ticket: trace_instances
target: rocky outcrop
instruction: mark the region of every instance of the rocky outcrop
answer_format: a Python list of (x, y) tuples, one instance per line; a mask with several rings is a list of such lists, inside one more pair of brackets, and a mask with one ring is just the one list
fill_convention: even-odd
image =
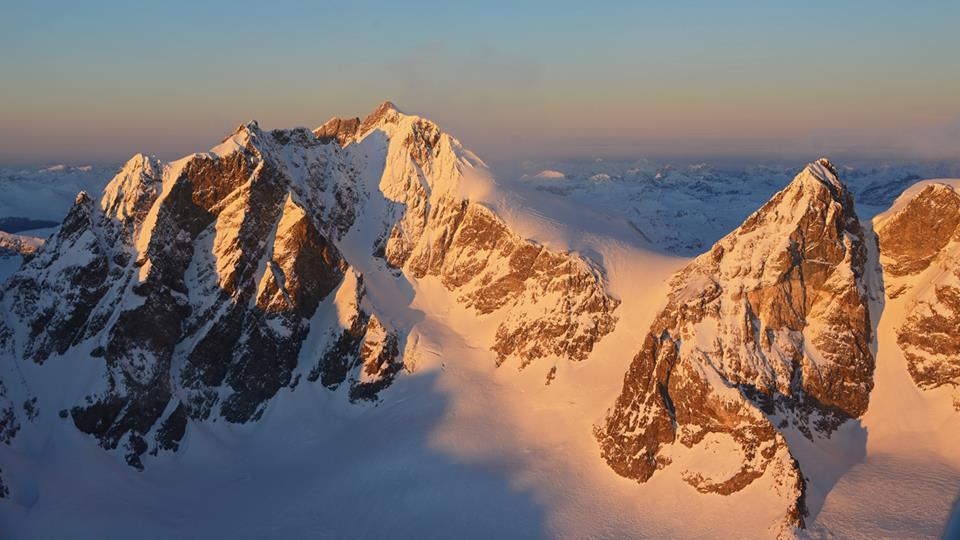
[(3, 381), (0, 381), (0, 442), (9, 444), (20, 429), (20, 424), (16, 409), (16, 405), (8, 394), (8, 391)]
[[(804, 478), (780, 431), (792, 425), (811, 439), (829, 436), (838, 425), (865, 412), (872, 384), (871, 324), (863, 275), (866, 259), (864, 235), (854, 210), (852, 198), (829, 162), (821, 160), (808, 166), (785, 188), (735, 230), (673, 277), (667, 304), (654, 321), (624, 380), (623, 390), (598, 433), (603, 458), (621, 475), (643, 482), (675, 461), (685, 464), (680, 477), (700, 492), (730, 494), (769, 474), (784, 500), (786, 520), (792, 525), (803, 525)], [(722, 471), (699, 470), (695, 456), (717, 446), (737, 459)]]
[(340, 145), (343, 146), (353, 141), (357, 134), (360, 126), (360, 119), (355, 117), (349, 119), (333, 118), (323, 125), (313, 131), (314, 135), (323, 142), (335, 142)]
[(950, 243), (960, 238), (960, 195), (951, 187), (945, 184), (933, 183), (927, 185), (908, 201), (901, 209), (884, 221), (877, 228), (878, 237), (885, 264), (883, 268), (885, 275), (892, 277), (915, 275), (928, 268)]
[(953, 186), (935, 182), (920, 186), (912, 193), (905, 194), (892, 214), (882, 218), (876, 226), (888, 296), (906, 303), (906, 318), (897, 329), (897, 342), (903, 352), (909, 372), (920, 389), (928, 390), (944, 387), (953, 389), (954, 405), (960, 412), (960, 195)]

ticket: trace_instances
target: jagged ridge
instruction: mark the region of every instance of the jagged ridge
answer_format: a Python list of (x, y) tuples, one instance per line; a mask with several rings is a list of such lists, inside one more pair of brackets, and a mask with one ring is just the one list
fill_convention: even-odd
[[(333, 390), (347, 384), (350, 400), (374, 400), (403, 369), (404, 323), (391, 316), (395, 308), (371, 302), (357, 265), (399, 287), (406, 280), (435, 276), (477, 315), (502, 319), (493, 348), (502, 362), (516, 356), (522, 366), (545, 355), (581, 361), (613, 326), (617, 301), (605, 294), (600, 273), (576, 256), (552, 252), (517, 237), (495, 214), (470, 198), (466, 179), (487, 176), (484, 164), (429, 120), (402, 114), (386, 102), (364, 120), (332, 120), (314, 132), (304, 129), (264, 131), (254, 122), (242, 125), (213, 149), (168, 164), (144, 155), (134, 156), (111, 181), (98, 202), (81, 193), (57, 234), (8, 283), (0, 299), (7, 314), (0, 327), (0, 354), (10, 359), (8, 369), (23, 360), (43, 364), (60, 357), (102, 365), (103, 386), (68, 408), (75, 427), (96, 437), (105, 449), (121, 448), (130, 465), (143, 467), (143, 454), (176, 449), (191, 422), (219, 419), (239, 423), (257, 420), (280, 389), (316, 381)], [(9, 443), (28, 419), (16, 404), (34, 398), (29, 386), (6, 374), (3, 440)]]

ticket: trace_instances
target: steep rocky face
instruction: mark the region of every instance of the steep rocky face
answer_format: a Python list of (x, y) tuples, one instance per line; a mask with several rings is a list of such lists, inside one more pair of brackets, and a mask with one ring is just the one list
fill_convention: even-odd
[(918, 387), (925, 390), (944, 387), (953, 389), (954, 405), (960, 412), (960, 195), (953, 186), (931, 182), (915, 193), (904, 195), (907, 199), (900, 208), (880, 221), (876, 226), (888, 296), (906, 303), (906, 319), (897, 329), (897, 342), (903, 352), (910, 373)]
[(915, 275), (929, 267), (935, 258), (943, 252), (947, 245), (956, 240), (960, 230), (960, 195), (948, 185), (933, 183), (926, 186), (906, 203), (904, 207), (884, 221), (877, 229), (884, 261), (884, 272), (886, 276), (897, 277)]
[[(485, 165), (430, 121), (402, 114), (386, 102), (363, 121), (333, 119), (313, 132), (305, 129), (262, 131), (256, 123), (244, 124), (212, 150), (167, 164), (140, 154), (129, 160), (96, 201), (81, 193), (57, 234), (9, 280), (0, 298), (5, 315), (0, 321), (0, 355), (5, 363), (0, 396), (0, 436), (9, 443), (32, 419), (21, 403), (35, 403), (33, 388), (57, 379), (56, 371), (93, 363), (103, 374), (98, 385), (62, 412), (78, 429), (95, 437), (104, 448), (120, 450), (130, 465), (143, 468), (144, 455), (177, 450), (191, 423), (221, 419), (235, 424), (258, 420), (280, 390), (317, 381), (333, 391), (343, 386), (350, 401), (375, 401), (404, 368), (405, 327), (395, 325), (406, 306), (378, 305), (369, 299), (361, 268), (374, 273), (380, 288), (409, 288), (408, 281), (436, 277), (477, 315), (502, 319), (493, 348), (502, 362), (513, 356), (523, 365), (541, 357), (584, 360), (596, 341), (612, 330), (617, 302), (605, 293), (600, 274), (574, 255), (553, 252), (518, 237), (489, 209), (470, 199), (465, 177), (487, 175)], [(50, 374), (30, 383), (18, 375), (20, 362), (49, 365)], [(40, 402), (42, 414), (56, 413)]]
[(319, 380), (327, 389), (336, 390), (349, 379), (349, 396), (351, 400), (375, 400), (379, 392), (389, 386), (405, 365), (404, 360), (399, 353), (399, 339), (395, 332), (391, 332), (376, 316), (370, 313), (371, 308), (366, 298), (362, 276), (350, 273), (337, 293), (335, 303), (340, 324), (329, 333), (328, 340), (332, 345), (319, 357), (313, 361), (307, 379), (310, 383)]
[[(603, 293), (597, 272), (581, 259), (550, 251), (541, 246), (525, 241), (515, 234), (487, 208), (477, 204), (444, 199), (434, 206), (430, 216), (430, 235), (421, 235), (420, 241), (413, 245), (406, 259), (406, 267), (418, 278), (427, 275), (437, 276), (447, 289), (458, 293), (460, 301), (482, 315), (502, 310), (509, 314), (498, 327), (493, 348), (500, 364), (512, 357), (518, 357), (522, 368), (538, 358), (551, 356), (585, 360), (596, 342), (614, 328), (616, 317), (612, 314), (620, 302)], [(537, 313), (536, 317), (529, 317), (530, 310)]]
[(324, 142), (335, 142), (343, 146), (353, 141), (357, 134), (361, 123), (360, 118), (343, 119), (337, 118), (333, 118), (326, 123), (313, 131), (317, 138)]
[[(804, 478), (780, 431), (792, 425), (809, 438), (828, 437), (838, 425), (865, 412), (872, 383), (871, 325), (863, 276), (866, 257), (863, 233), (854, 211), (852, 198), (829, 162), (821, 160), (808, 166), (785, 188), (735, 230), (673, 277), (667, 304), (654, 321), (624, 380), (623, 390), (598, 433), (603, 457), (618, 474), (643, 482), (674, 461), (687, 464), (680, 477), (701, 492), (725, 494), (735, 492), (769, 474), (779, 495), (784, 498), (787, 523), (803, 525)], [(734, 464), (720, 471), (698, 469), (696, 458), (718, 446), (737, 458)]]

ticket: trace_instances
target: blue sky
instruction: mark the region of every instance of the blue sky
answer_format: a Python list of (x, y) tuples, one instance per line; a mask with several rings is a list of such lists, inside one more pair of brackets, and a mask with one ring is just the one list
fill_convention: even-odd
[(807, 159), (813, 154), (940, 158), (960, 153), (960, 2), (705, 2), (349, 2), (176, 2), (0, 2), (0, 124), (0, 164), (121, 161), (137, 150), (170, 158), (211, 146), (240, 122), (256, 118), (266, 127), (315, 126), (334, 115), (361, 116), (388, 98), (407, 111), (430, 117), (483, 156), (495, 161), (526, 157), (755, 156)]

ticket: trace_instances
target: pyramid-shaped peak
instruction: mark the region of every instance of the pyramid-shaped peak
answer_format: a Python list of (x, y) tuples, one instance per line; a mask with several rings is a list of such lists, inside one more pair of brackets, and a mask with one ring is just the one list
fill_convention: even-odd
[(391, 101), (385, 101), (378, 106), (375, 110), (364, 119), (358, 133), (363, 134), (378, 125), (395, 121), (402, 114), (396, 106)]
[(159, 166), (160, 161), (156, 156), (152, 156), (142, 153), (135, 153), (121, 168), (119, 174), (130, 172), (142, 169), (152, 169)]
[(222, 143), (232, 139), (236, 140), (237, 136), (254, 136), (260, 133), (261, 129), (257, 120), (252, 120), (239, 124), (229, 135), (223, 138)]
[(74, 205), (88, 205), (92, 204), (92, 200), (86, 191), (81, 190), (76, 196), (74, 201)]
[(402, 112), (391, 100), (386, 100), (377, 107), (372, 114), (375, 114), (388, 111), (391, 111), (402, 114)]
[(847, 188), (841, 181), (837, 170), (834, 164), (825, 157), (821, 157), (815, 161), (808, 164), (793, 180), (792, 185), (798, 185), (802, 188), (807, 187), (817, 188), (821, 186), (827, 187), (835, 198), (840, 198), (847, 192)]
[(825, 157), (821, 157), (815, 161), (815, 164), (819, 165), (827, 169), (833, 176), (838, 177), (837, 169), (836, 168), (829, 159)]

